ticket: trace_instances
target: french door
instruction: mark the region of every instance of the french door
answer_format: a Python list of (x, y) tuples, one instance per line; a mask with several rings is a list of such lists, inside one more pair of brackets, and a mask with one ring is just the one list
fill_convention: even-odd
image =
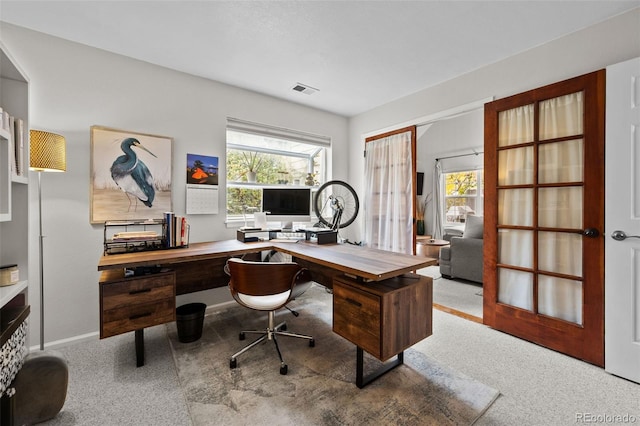
[(484, 323), (494, 328), (600, 366), (604, 365), (604, 125), (605, 70), (603, 70), (489, 103), (485, 107), (485, 148)]

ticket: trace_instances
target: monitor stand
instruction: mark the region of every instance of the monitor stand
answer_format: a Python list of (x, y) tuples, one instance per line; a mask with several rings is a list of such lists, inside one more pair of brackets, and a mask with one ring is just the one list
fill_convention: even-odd
[(281, 227), (282, 231), (292, 231), (293, 229), (293, 222), (281, 222)]

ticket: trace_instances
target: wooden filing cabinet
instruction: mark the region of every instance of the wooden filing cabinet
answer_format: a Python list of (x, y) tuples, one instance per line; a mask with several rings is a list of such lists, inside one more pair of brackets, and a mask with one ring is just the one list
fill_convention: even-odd
[(360, 348), (384, 362), (432, 334), (432, 278), (413, 274), (406, 274), (402, 276), (375, 282), (362, 282), (346, 277), (335, 277), (333, 283), (333, 331), (350, 341)]
[(141, 330), (148, 327), (175, 321), (176, 316), (175, 295), (176, 297), (175, 272), (169, 271), (146, 275), (129, 277), (124, 277), (124, 270), (108, 270), (101, 273), (99, 298), (100, 302), (100, 339), (132, 331)]

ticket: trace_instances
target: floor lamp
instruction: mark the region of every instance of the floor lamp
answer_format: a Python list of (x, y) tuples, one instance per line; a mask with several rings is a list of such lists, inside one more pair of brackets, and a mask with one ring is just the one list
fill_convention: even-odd
[(66, 145), (65, 138), (60, 135), (48, 132), (37, 130), (30, 130), (30, 170), (38, 171), (38, 191), (39, 221), (39, 261), (40, 283), (40, 351), (44, 350), (44, 280), (43, 247), (42, 208), (41, 187), (41, 176), (42, 172), (62, 172), (66, 171)]

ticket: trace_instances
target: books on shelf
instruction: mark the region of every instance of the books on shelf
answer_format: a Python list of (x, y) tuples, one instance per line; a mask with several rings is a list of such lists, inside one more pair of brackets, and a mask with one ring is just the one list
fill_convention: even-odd
[(10, 166), (12, 175), (17, 176), (26, 176), (27, 168), (25, 154), (26, 146), (28, 139), (26, 132), (27, 131), (24, 120), (14, 117), (0, 107), (0, 121), (2, 129), (6, 132), (10, 150), (11, 162)]
[(15, 153), (17, 167), (16, 170), (16, 175), (21, 176), (26, 176), (25, 157), (24, 153), (25, 151), (25, 138), (26, 138), (24, 122), (22, 119), (14, 119), (14, 131), (15, 139), (14, 137)]
[(172, 212), (165, 212), (166, 232), (166, 247), (168, 248), (188, 246), (189, 242), (189, 226), (185, 216), (176, 215)]

